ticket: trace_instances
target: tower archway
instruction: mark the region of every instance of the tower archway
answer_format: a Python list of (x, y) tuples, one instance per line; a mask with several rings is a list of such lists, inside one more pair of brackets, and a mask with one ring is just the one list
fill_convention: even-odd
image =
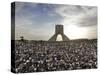
[(56, 40), (57, 41), (63, 41), (62, 38), (61, 34), (58, 34)]
[(55, 34), (47, 41), (56, 41), (58, 35), (60, 34), (62, 37), (62, 41), (69, 41), (70, 39), (65, 35), (63, 31), (65, 31), (63, 29), (63, 25), (56, 25), (55, 28)]

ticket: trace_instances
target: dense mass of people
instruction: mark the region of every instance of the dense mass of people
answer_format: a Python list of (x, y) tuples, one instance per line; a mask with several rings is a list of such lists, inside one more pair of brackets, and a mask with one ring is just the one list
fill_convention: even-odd
[(69, 70), (80, 69), (86, 69), (97, 68), (97, 40), (93, 39), (95, 40), (74, 40), (66, 42), (55, 42), (39, 41), (35, 41), (23, 40), (25, 41), (17, 40), (15, 42), (15, 71), (18, 73), (35, 72), (53, 71)]

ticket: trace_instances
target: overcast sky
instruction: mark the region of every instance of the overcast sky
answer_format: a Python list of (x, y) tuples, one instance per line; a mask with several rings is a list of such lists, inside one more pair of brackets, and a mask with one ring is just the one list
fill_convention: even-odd
[(25, 39), (32, 40), (47, 40), (54, 34), (55, 30), (55, 26), (56, 24), (60, 24), (64, 25), (64, 31), (65, 35), (71, 39), (75, 39), (86, 38), (90, 39), (95, 38), (97, 38), (97, 7), (93, 6), (84, 6), (72, 5), (68, 5), (48, 4), (34, 3), (20, 2), (16, 2), (15, 15), (15, 38), (18, 39), (21, 37), (19, 36), (24, 36)]

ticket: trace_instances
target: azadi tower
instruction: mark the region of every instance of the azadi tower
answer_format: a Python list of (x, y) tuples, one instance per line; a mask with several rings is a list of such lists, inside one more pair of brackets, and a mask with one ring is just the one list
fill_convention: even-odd
[(47, 41), (56, 41), (58, 35), (59, 33), (62, 37), (62, 41), (69, 41), (70, 40), (64, 33), (63, 25), (56, 25), (55, 28), (55, 34)]

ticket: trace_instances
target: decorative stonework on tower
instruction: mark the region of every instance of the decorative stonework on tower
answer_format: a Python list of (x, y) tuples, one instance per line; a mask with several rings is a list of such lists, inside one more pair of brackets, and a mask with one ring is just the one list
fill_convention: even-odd
[(69, 41), (70, 39), (64, 34), (63, 29), (63, 25), (56, 25), (55, 28), (55, 34), (47, 41), (56, 41), (58, 35), (60, 34), (62, 37), (62, 41)]

